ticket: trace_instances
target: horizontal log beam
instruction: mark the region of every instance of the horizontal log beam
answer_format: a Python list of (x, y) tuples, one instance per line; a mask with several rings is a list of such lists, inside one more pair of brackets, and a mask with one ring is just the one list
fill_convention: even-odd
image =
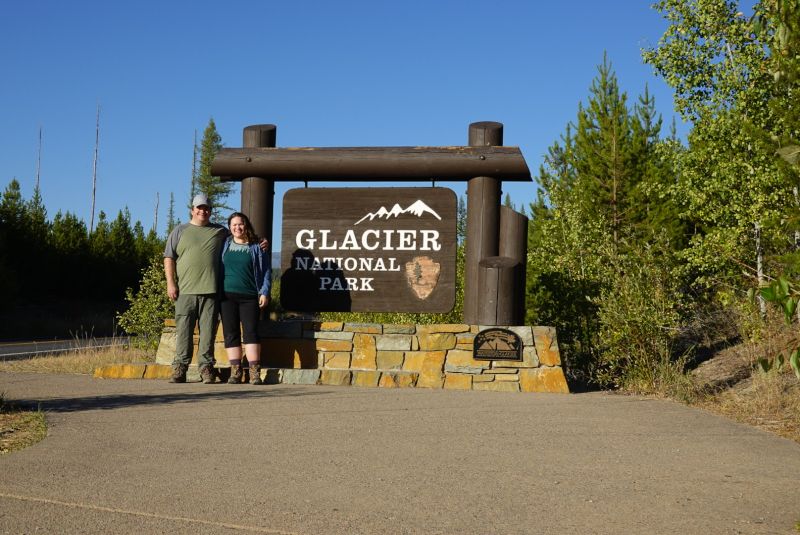
[(224, 180), (238, 180), (249, 177), (262, 177), (277, 181), (416, 181), (465, 181), (475, 177), (486, 176), (506, 181), (532, 181), (530, 171), (518, 147), (478, 147), (458, 146), (454, 147), (364, 147), (342, 148), (226, 148), (219, 151), (211, 166), (211, 175), (220, 176)]

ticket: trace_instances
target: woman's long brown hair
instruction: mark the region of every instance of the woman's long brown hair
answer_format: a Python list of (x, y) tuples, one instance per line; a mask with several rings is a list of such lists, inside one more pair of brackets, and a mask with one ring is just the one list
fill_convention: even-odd
[(260, 241), (259, 237), (257, 236), (249, 219), (246, 215), (240, 212), (234, 212), (229, 216), (228, 221), (228, 226), (230, 230), (232, 220), (237, 217), (242, 219), (245, 227), (244, 236), (248, 244), (256, 243)]

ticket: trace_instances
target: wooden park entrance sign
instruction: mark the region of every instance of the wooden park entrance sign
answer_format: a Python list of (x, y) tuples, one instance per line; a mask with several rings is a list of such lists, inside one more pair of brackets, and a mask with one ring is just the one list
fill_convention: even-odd
[[(469, 125), (469, 146), (429, 147), (275, 148), (276, 126), (256, 125), (244, 128), (244, 148), (221, 149), (211, 166), (212, 174), (226, 180), (242, 180), (242, 211), (250, 217), (259, 236), (272, 236), (274, 181), (324, 181), (345, 182), (414, 181), (419, 182), (468, 181), (464, 314), (464, 323), (490, 325), (519, 325), (523, 320), (525, 286), (524, 277), (527, 248), (527, 217), (500, 205), (502, 180), (531, 181), (530, 171), (518, 147), (502, 147), (502, 123), (480, 122)], [(455, 272), (455, 196), (444, 188), (372, 188), (291, 190), (285, 197), (282, 260), (282, 277), (292, 279), (292, 293), (282, 291), (282, 302), (288, 310), (312, 310), (440, 312), (452, 309)], [(357, 224), (365, 216), (398, 206), (401, 211), (413, 212), (417, 199), (443, 219), (418, 218), (411, 227), (397, 226), (399, 220), (371, 220), (369, 228), (362, 232)], [(336, 199), (357, 200), (346, 204), (326, 203)], [(357, 274), (362, 267), (368, 267), (369, 276)], [(379, 255), (368, 254), (385, 245)], [(430, 204), (421, 197), (432, 193)], [(440, 264), (438, 275), (434, 276), (436, 263)]]
[(308, 188), (289, 190), (284, 197), (282, 236), (281, 301), (285, 309), (298, 311), (447, 312), (452, 309), (455, 299), (456, 222), (456, 197), (451, 190), (444, 188)]

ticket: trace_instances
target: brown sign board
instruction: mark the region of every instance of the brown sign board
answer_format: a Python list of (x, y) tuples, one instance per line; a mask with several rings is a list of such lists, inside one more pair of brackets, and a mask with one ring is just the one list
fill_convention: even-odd
[(451, 311), (455, 303), (456, 237), (456, 195), (448, 188), (425, 188), (309, 188), (289, 190), (284, 196), (281, 259), (281, 305), (288, 311), (417, 312), (439, 313)]

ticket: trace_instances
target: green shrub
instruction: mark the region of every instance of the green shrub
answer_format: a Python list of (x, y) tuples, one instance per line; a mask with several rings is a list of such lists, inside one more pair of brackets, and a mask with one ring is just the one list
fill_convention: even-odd
[(668, 269), (663, 255), (656, 255), (651, 248), (646, 247), (639, 251), (631, 251), (625, 255), (616, 255), (610, 280), (597, 299), (599, 330), (598, 342), (599, 347), (596, 377), (600, 385), (620, 387), (630, 392), (673, 394), (684, 384), (684, 357), (676, 355), (675, 340), (682, 324), (680, 292), (677, 280)]
[(150, 349), (157, 348), (165, 319), (169, 318), (174, 316), (174, 303), (168, 298), (162, 256), (154, 256), (147, 267), (143, 270), (139, 288), (136, 292), (131, 288), (126, 289), (126, 300), (129, 304), (129, 308), (117, 316), (119, 324), (128, 334), (136, 336), (133, 344), (139, 347)]

